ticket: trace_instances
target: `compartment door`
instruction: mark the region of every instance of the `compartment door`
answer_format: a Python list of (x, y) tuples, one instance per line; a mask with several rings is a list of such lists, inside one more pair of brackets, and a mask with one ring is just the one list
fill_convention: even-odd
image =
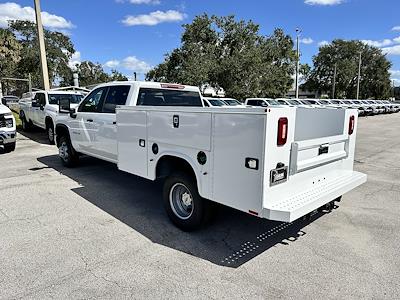
[(118, 155), (118, 168), (123, 171), (143, 177), (147, 178), (148, 174), (147, 147), (148, 147), (147, 132), (147, 111), (117, 111), (117, 135), (118, 147), (117, 151)]

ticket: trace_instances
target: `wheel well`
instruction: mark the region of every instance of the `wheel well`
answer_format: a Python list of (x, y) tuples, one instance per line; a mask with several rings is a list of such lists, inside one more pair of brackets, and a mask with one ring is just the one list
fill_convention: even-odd
[(164, 178), (168, 176), (176, 171), (181, 171), (189, 175), (191, 175), (197, 182), (196, 175), (196, 174), (191, 165), (185, 159), (173, 156), (167, 155), (166, 155), (159, 159), (159, 160), (156, 167), (156, 179)]
[(57, 125), (55, 130), (56, 136), (56, 142), (57, 146), (59, 146), (59, 142), (61, 137), (63, 136), (67, 136), (69, 139), (69, 132), (67, 127), (62, 125)]
[(51, 117), (47, 116), (45, 120), (46, 128), (54, 123), (53, 122), (53, 121)]

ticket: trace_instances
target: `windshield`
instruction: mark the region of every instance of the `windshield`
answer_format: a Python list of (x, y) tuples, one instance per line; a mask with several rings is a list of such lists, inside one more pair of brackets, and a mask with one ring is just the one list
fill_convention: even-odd
[(314, 105), (318, 103), (314, 100), (302, 100), (303, 103), (309, 105)]
[(351, 101), (347, 100), (346, 100), (344, 101), (343, 102), (343, 103), (348, 104), (352, 104)]
[(287, 100), (288, 103), (292, 105), (300, 105), (300, 102), (296, 100)]
[(288, 105), (288, 103), (284, 100), (277, 100), (279, 104), (284, 105)]
[(278, 101), (274, 100), (265, 100), (268, 104), (273, 106), (276, 105), (280, 105), (280, 103)]
[(330, 104), (329, 101), (325, 100), (320, 100), (319, 103), (323, 105), (329, 105)]
[(331, 100), (331, 103), (336, 104), (342, 104), (340, 101), (336, 100)]
[(223, 101), (214, 99), (208, 99), (208, 100), (212, 106), (224, 106), (225, 104)]
[(233, 99), (223, 99), (224, 102), (231, 106), (237, 106), (242, 104), (237, 100)]
[(49, 94), (49, 104), (58, 105), (60, 99), (69, 99), (71, 104), (76, 104), (80, 103), (80, 102), (83, 97), (83, 95), (77, 94)]

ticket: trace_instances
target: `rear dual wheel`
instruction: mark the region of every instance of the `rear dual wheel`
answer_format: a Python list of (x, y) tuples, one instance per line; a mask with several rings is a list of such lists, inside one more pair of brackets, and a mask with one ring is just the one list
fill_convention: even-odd
[(171, 220), (176, 226), (185, 231), (191, 231), (200, 228), (207, 220), (210, 212), (209, 201), (203, 198), (199, 195), (195, 179), (188, 174), (178, 172), (168, 177), (165, 181), (163, 191), (163, 195), (164, 205), (168, 215)]

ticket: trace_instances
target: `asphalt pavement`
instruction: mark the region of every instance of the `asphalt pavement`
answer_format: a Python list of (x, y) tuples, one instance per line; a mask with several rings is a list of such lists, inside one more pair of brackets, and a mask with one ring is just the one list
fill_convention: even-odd
[(210, 299), (399, 299), (400, 289), (400, 113), (363, 118), (360, 119), (357, 140), (355, 169), (368, 174), (368, 182), (345, 195), (334, 211), (314, 214), (310, 220), (299, 220), (291, 224), (263, 220), (226, 207), (219, 208), (211, 224), (198, 232), (184, 233), (172, 225), (163, 209), (160, 185), (120, 171), (112, 164), (88, 157), (83, 158), (78, 168), (68, 169), (61, 166), (55, 146), (48, 145), (45, 134), (39, 130), (18, 135), (16, 152), (0, 154), (0, 299), (89, 299), (93, 298), (110, 299), (141, 298)]

